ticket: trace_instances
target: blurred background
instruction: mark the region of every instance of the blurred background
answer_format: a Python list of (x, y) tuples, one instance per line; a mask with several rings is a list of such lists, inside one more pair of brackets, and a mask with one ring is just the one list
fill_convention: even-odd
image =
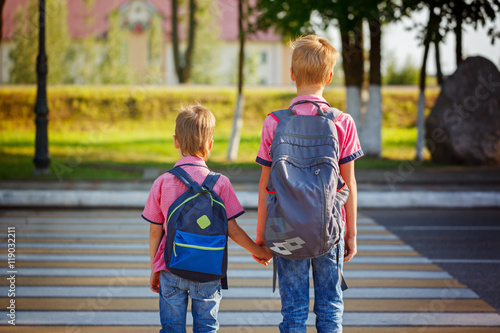
[[(45, 50), (48, 66), (46, 112), (35, 112), (35, 104), (44, 106), (43, 93), (36, 94), (44, 83), (37, 72), (37, 56), (39, 52), (39, 1), (31, 0), (1, 0), (0, 96), (0, 179), (140, 179), (150, 170), (153, 177), (170, 168), (178, 158), (172, 138), (176, 114), (181, 105), (199, 101), (213, 112), (217, 119), (214, 148), (208, 166), (221, 170), (259, 169), (254, 162), (260, 142), (260, 133), (264, 119), (269, 112), (286, 107), (295, 94), (294, 84), (289, 76), (291, 50), (288, 42), (303, 34), (314, 33), (328, 38), (342, 55), (335, 68), (335, 80), (325, 89), (325, 97), (332, 105), (354, 116), (366, 157), (356, 162), (359, 169), (393, 169), (408, 161), (415, 167), (437, 167), (463, 164), (488, 165), (500, 163), (500, 148), (495, 148), (484, 160), (449, 157), (434, 145), (438, 141), (428, 135), (434, 130), (424, 124), (448, 79), (467, 58), (480, 55), (497, 70), (500, 63), (499, 30), (499, 1), (458, 0), (454, 1), (361, 1), (169, 0), (48, 0), (45, 5)], [(35, 153), (36, 114), (48, 119), (47, 140), (41, 128)], [(447, 142), (453, 142), (453, 132), (438, 123), (437, 128), (444, 131)], [(500, 147), (500, 132), (493, 130), (490, 140)], [(499, 82), (490, 77), (491, 97)], [(482, 120), (494, 125), (499, 121), (498, 116)], [(36, 154), (43, 162), (32, 163)], [(460, 119), (471, 119), (471, 112)]]

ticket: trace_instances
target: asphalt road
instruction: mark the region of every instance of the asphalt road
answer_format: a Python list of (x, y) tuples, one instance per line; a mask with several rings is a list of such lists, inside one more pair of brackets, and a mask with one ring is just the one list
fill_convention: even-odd
[(395, 234), (421, 254), (428, 258), (448, 272), (455, 278), (477, 293), (481, 298), (500, 311), (500, 209), (452, 210), (443, 210), (363, 210), (362, 213), (368, 215)]

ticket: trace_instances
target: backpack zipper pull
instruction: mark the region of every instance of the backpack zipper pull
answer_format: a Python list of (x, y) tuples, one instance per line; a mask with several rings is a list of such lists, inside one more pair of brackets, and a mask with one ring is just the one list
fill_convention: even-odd
[(319, 169), (318, 168), (315, 172), (314, 171), (315, 175), (319, 175), (321, 170)]
[(177, 257), (176, 250), (175, 251), (176, 244), (177, 243), (173, 242), (173, 252), (175, 257)]

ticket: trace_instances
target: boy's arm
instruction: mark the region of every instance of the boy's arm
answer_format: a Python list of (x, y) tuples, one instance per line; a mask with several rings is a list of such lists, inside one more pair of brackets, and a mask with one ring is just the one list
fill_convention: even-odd
[(150, 222), (149, 243), (151, 266), (150, 285), (150, 289), (154, 292), (158, 293), (159, 287), (159, 272), (153, 272), (153, 262), (163, 236), (163, 225), (155, 224)]
[(357, 242), (356, 238), (357, 234), (357, 185), (355, 177), (354, 165), (354, 161), (353, 161), (340, 165), (340, 173), (347, 185), (349, 190), (349, 196), (345, 205), (346, 217), (345, 250), (344, 263), (349, 261), (357, 254)]
[(265, 260), (265, 262), (261, 262), (267, 266), (267, 262), (272, 258), (272, 254), (267, 248), (257, 245), (248, 235), (237, 223), (235, 219), (228, 220), (228, 236), (237, 244), (244, 248), (255, 256)]
[(259, 185), (258, 210), (257, 225), (256, 243), (260, 245), (265, 245), (264, 234), (266, 224), (267, 212), (266, 202), (267, 196), (267, 188), (268, 184), (269, 176), (271, 169), (270, 167), (262, 166), (262, 170)]

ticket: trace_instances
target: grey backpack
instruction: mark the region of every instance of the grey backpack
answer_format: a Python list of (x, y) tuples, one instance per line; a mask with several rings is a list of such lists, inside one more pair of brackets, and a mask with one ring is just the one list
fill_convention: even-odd
[[(339, 166), (339, 147), (337, 131), (334, 121), (343, 113), (333, 107), (323, 111), (316, 101), (299, 101), (286, 110), (275, 111), (271, 115), (279, 122), (269, 151), (272, 162), (268, 185), (267, 214), (265, 233), (265, 243), (274, 254), (290, 259), (305, 259), (318, 257), (332, 250), (341, 238), (342, 219), (341, 208), (346, 202), (349, 191), (340, 175)], [(297, 115), (293, 109), (296, 104), (311, 103), (317, 107), (317, 116)]]

